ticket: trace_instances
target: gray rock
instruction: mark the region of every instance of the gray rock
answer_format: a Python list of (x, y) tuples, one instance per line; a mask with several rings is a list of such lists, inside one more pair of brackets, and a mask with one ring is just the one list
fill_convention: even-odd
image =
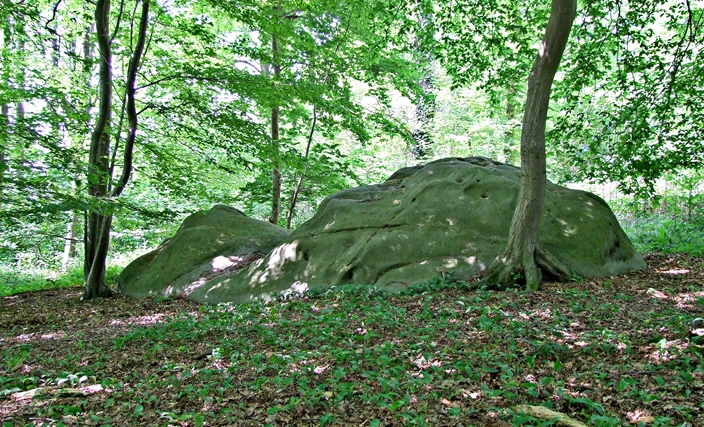
[[(302, 225), (264, 257), (234, 276), (217, 278), (193, 291), (189, 298), (207, 303), (242, 302), (261, 295), (279, 292), (299, 292), (306, 289), (324, 289), (334, 285), (352, 284), (380, 286), (392, 292), (449, 272), (460, 279), (467, 279), (484, 270), (505, 247), (520, 184), (520, 169), (480, 157), (443, 159), (420, 166), (401, 169), (382, 184), (353, 188), (336, 193), (323, 201), (314, 217)], [(601, 277), (621, 274), (645, 267), (645, 263), (622, 230), (607, 204), (597, 195), (548, 183), (540, 239), (541, 245), (583, 277)]]

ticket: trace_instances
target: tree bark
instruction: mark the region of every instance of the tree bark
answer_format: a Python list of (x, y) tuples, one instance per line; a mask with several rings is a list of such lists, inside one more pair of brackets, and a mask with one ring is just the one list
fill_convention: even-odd
[(524, 281), (527, 290), (532, 291), (537, 290), (542, 279), (541, 268), (553, 278), (568, 281), (571, 275), (569, 268), (539, 246), (539, 235), (546, 185), (545, 127), (552, 83), (567, 42), (576, 12), (576, 0), (553, 0), (551, 13), (540, 49), (529, 76), (526, 109), (524, 113), (521, 138), (521, 186), (517, 204), (511, 224), (506, 249), (491, 265), (480, 283), (490, 287), (499, 289), (518, 284), (517, 282)]
[[(78, 233), (78, 227), (80, 226), (79, 215), (75, 209), (68, 212), (68, 222), (67, 231), (64, 240), (64, 249), (62, 254), (61, 267), (61, 271), (67, 271), (70, 260), (75, 257), (76, 249), (76, 237)], [(58, 33), (58, 22), (53, 27), (54, 36), (52, 40), (52, 47), (51, 54), (53, 67), (58, 71), (60, 64), (60, 37)], [(66, 126), (64, 121), (58, 123), (59, 130), (62, 135), (63, 142), (66, 147), (73, 147), (73, 142), (66, 131)], [(78, 189), (74, 180), (72, 187), (73, 193)], [(47, 104), (51, 101), (47, 96)], [(66, 113), (66, 107), (63, 112)]]
[(76, 243), (80, 222), (80, 218), (77, 211), (69, 211), (69, 223), (67, 229), (62, 257), (61, 269), (63, 272), (67, 271), (70, 260), (76, 257)]
[[(0, 145), (0, 197), (4, 191), (4, 184), (5, 174), (8, 169), (8, 166), (6, 160), (6, 152), (9, 148), (11, 132), (10, 127), (10, 103), (6, 104), (2, 104), (0, 120)], [(12, 41), (11, 33), (12, 21), (9, 16), (6, 21), (3, 22), (3, 30), (2, 47), (5, 49), (10, 49)], [(8, 75), (4, 83), (9, 90), (11, 81)]]
[[(15, 104), (15, 121), (12, 126), (14, 135), (24, 135), (29, 136), (25, 129), (26, 123), (25, 119), (26, 113), (24, 102), (20, 101)], [(15, 49), (22, 59), (22, 69), (18, 75), (17, 83), (18, 89), (25, 89), (26, 80), (25, 76), (27, 72), (25, 52), (25, 39), (19, 38), (16, 43)], [(16, 161), (14, 161), (15, 169), (14, 179), (18, 182), (22, 181), (26, 167), (25, 154), (26, 145), (22, 143), (19, 148)]]
[[(271, 112), (271, 127), (272, 149), (273, 164), (272, 179), (272, 212), (268, 222), (274, 224), (278, 224), (280, 212), (281, 184), (281, 179), (279, 155), (280, 148), (279, 121), (279, 105), (273, 105)], [(272, 40), (272, 52), (274, 75), (274, 83), (276, 86), (279, 82), (281, 74), (281, 68), (278, 57), (279, 50), (277, 37), (273, 35)]]
[[(6, 151), (9, 147), (10, 139), (10, 104), (2, 104), (1, 108), (0, 125), (0, 197), (4, 191), (4, 183), (5, 173), (8, 168), (6, 162), (5, 155)], [(11, 20), (9, 17), (3, 23), (2, 31), (3, 30), (2, 47), (5, 49), (9, 49), (11, 44)], [(4, 83), (9, 89), (10, 81), (9, 75)]]

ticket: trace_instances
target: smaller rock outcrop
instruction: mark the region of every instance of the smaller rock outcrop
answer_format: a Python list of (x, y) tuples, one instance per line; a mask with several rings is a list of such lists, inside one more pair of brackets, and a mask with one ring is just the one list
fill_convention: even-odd
[(136, 259), (125, 268), (118, 278), (118, 292), (135, 297), (156, 296), (173, 297), (189, 295), (215, 277), (227, 277), (245, 267), (254, 260), (258, 259), (288, 237), (290, 231), (266, 222), (250, 218), (237, 209), (222, 205), (217, 205), (208, 211), (198, 212), (187, 217), (175, 235), (163, 243), (156, 249)]

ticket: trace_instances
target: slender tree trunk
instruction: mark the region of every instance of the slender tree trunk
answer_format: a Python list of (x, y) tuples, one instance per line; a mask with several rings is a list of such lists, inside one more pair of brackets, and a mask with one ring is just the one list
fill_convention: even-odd
[(545, 128), (552, 83), (567, 42), (576, 11), (576, 0), (553, 0), (551, 13), (544, 38), (538, 55), (531, 70), (528, 82), (528, 90), (521, 137), (521, 165), (522, 171), (520, 192), (510, 228), (506, 249), (488, 269), (482, 281), (487, 286), (500, 288), (514, 285), (519, 274), (525, 282), (527, 290), (537, 290), (542, 279), (541, 268), (557, 279), (566, 280), (570, 278), (569, 268), (539, 247), (538, 241), (546, 184)]
[(64, 250), (62, 256), (61, 270), (65, 272), (68, 268), (71, 259), (76, 258), (76, 244), (80, 223), (80, 217), (77, 211), (71, 211), (69, 214), (69, 223), (65, 239)]
[[(64, 240), (64, 249), (62, 255), (61, 266), (61, 270), (65, 272), (72, 257), (75, 257), (75, 240), (77, 235), (79, 224), (79, 216), (76, 210), (69, 211), (67, 231)], [(58, 71), (60, 64), (60, 51), (59, 36), (57, 32), (58, 28), (58, 24), (53, 25), (54, 37), (52, 41), (52, 49), (51, 54), (53, 67)], [(73, 142), (66, 131), (66, 125), (63, 121), (58, 124), (60, 132), (63, 136), (64, 144), (67, 147), (73, 147)], [(76, 188), (74, 181), (72, 188), (75, 194)], [(51, 100), (47, 98), (47, 103)]]
[[(26, 133), (25, 125), (26, 126), (25, 118), (26, 114), (24, 102), (19, 101), (15, 105), (15, 121), (13, 125), (13, 132), (17, 135), (27, 134)], [(20, 144), (15, 164), (16, 166), (14, 179), (18, 182), (22, 181), (24, 177), (25, 168), (27, 165), (25, 161), (25, 144)], [(21, 78), (21, 87), (24, 88), (24, 78)], [(25, 43), (21, 43), (22, 49)]]
[[(10, 104), (3, 104), (1, 108), (0, 125), (0, 154), (0, 197), (4, 189), (4, 180), (6, 171), (9, 169), (6, 161), (6, 152), (9, 148), (11, 132), (10, 127)], [(10, 18), (2, 23), (7, 26), (3, 28), (2, 47), (5, 49), (10, 49), (12, 41), (11, 34), (12, 22)], [(9, 75), (5, 83), (7, 88), (9, 89), (11, 81)]]
[(299, 196), (308, 166), (308, 159), (317, 122), (317, 112), (315, 104), (313, 107), (313, 118), (305, 152), (304, 159), (305, 164), (297, 183), (291, 198), (291, 201), (287, 216), (286, 225), (286, 229), (291, 229), (292, 218), (294, 214), (298, 196)]
[[(423, 68), (423, 72), (419, 81), (419, 85), (422, 89), (424, 95), (418, 99), (415, 111), (415, 118), (418, 127), (412, 131), (413, 145), (410, 149), (412, 154), (415, 159), (427, 159), (431, 154), (431, 147), (434, 143), (432, 135), (432, 122), (436, 112), (435, 100), (432, 96), (433, 88), (434, 69), (430, 50), (430, 46), (426, 46), (421, 39), (417, 39), (414, 44), (414, 48), (421, 58), (418, 58), (426, 64)], [(425, 29), (434, 25), (432, 15), (421, 13), (418, 18), (421, 28)]]
[(123, 167), (121, 175), (111, 193), (111, 197), (116, 197), (120, 195), (126, 186), (130, 178), (133, 168), (133, 154), (138, 126), (138, 117), (135, 98), (137, 73), (141, 62), (141, 58), (145, 48), (150, 0), (142, 0), (142, 9), (141, 18), (137, 42), (132, 55), (128, 68), (126, 87), (126, 110), (128, 121), (128, 130), (124, 148)]
[[(80, 211), (74, 210), (69, 213), (69, 219), (62, 257), (62, 271), (66, 271), (71, 259), (77, 258), (77, 245), (81, 222), (81, 218)], [(90, 89), (90, 85), (93, 56), (93, 44), (91, 40), (94, 30), (94, 25), (92, 24), (86, 27), (82, 42), (83, 54), (83, 71), (87, 87)], [(81, 186), (81, 180), (77, 171), (74, 177), (73, 188), (74, 192), (78, 191)], [(85, 111), (86, 117), (90, 117), (90, 113), (91, 103), (87, 101)], [(78, 42), (78, 38), (74, 43), (74, 49)], [(83, 146), (81, 142), (81, 150)]]
[[(135, 95), (136, 78), (146, 41), (150, 0), (143, 0), (138, 39), (128, 67), (126, 87), (127, 103), (128, 133), (124, 149), (123, 170), (112, 191), (108, 193), (108, 186), (111, 178), (109, 160), (108, 127), (111, 116), (112, 90), (111, 53), (109, 26), (109, 0), (98, 0), (96, 7), (96, 27), (100, 51), (100, 104), (98, 118), (91, 142), (90, 161), (99, 176), (105, 177), (105, 179), (98, 179), (94, 185), (89, 178), (89, 191), (100, 203), (119, 196), (127, 185), (132, 171), (133, 149), (136, 138), (138, 123)], [(111, 212), (91, 213), (87, 220), (86, 259), (84, 300), (109, 295), (113, 292), (105, 284), (106, 264), (109, 246), (110, 232), (113, 216)]]
[(89, 155), (88, 184), (88, 192), (95, 202), (93, 208), (87, 215), (85, 235), (84, 284), (83, 299), (91, 299), (110, 295), (112, 291), (105, 285), (106, 258), (109, 245), (109, 233), (112, 217), (105, 212), (108, 193), (108, 163), (110, 124), (112, 113), (112, 55), (110, 42), (109, 25), (110, 0), (97, 0), (95, 12), (96, 30), (99, 48), (99, 107), (97, 120), (92, 134)]
[(1, 109), (2, 115), (0, 118), (0, 131), (2, 139), (0, 142), (0, 196), (4, 190), (4, 183), (5, 173), (8, 168), (5, 157), (5, 151), (10, 147), (8, 147), (10, 139), (10, 116), (9, 118), (10, 105), (4, 104)]
[[(271, 127), (272, 149), (273, 162), (272, 181), (272, 210), (269, 222), (273, 224), (278, 224), (280, 214), (281, 184), (280, 161), (279, 162), (280, 152), (279, 117), (279, 105), (274, 105), (271, 112)], [(281, 74), (281, 68), (278, 57), (279, 51), (278, 41), (275, 35), (272, 39), (272, 50), (273, 64), (275, 84), (278, 84)]]
[[(25, 120), (26, 112), (24, 102), (20, 101), (15, 104), (15, 122), (13, 126), (15, 133), (25, 134), (25, 128), (26, 124)], [(24, 169), (26, 165), (25, 160), (25, 145), (21, 144), (16, 164), (16, 179), (21, 180), (24, 175)], [(22, 59), (23, 66), (26, 66), (25, 45), (25, 40), (19, 38), (16, 43), (16, 51)], [(25, 89), (25, 75), (26, 71), (23, 67), (18, 77), (18, 89)]]
[(513, 98), (517, 90), (513, 84), (508, 91), (505, 114), (508, 124), (506, 131), (504, 134), (505, 141), (504, 150), (503, 148), (505, 162), (509, 164), (515, 165), (520, 159), (519, 153), (514, 146), (514, 141), (515, 129), (513, 125), (513, 121), (516, 117), (516, 107)]

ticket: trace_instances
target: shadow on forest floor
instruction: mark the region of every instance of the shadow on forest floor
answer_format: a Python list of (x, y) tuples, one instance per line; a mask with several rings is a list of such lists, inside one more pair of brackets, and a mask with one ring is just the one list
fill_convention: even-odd
[(648, 270), (624, 276), (568, 284), (548, 283), (537, 293), (467, 291), (457, 286), (405, 295), (386, 296), (356, 288), (286, 302), (258, 302), (237, 306), (200, 306), (188, 300), (135, 300), (123, 296), (80, 303), (80, 288), (56, 289), (0, 298), (0, 420), (18, 425), (253, 425), (465, 425), (485, 426), (540, 425), (533, 417), (511, 411), (513, 404), (542, 405), (594, 426), (633, 425), (704, 425), (704, 260), (684, 255), (647, 255)]

